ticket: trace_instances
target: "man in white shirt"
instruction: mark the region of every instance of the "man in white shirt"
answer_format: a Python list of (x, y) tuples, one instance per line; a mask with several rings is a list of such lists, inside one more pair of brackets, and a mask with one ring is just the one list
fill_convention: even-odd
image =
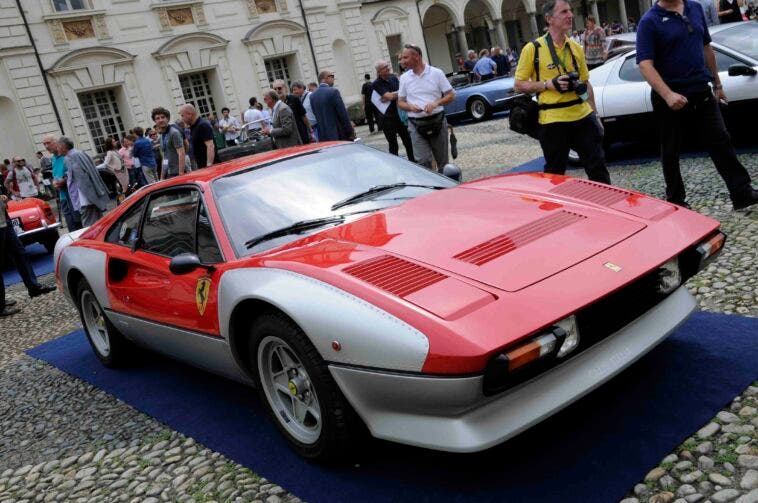
[(400, 78), (400, 85), (398, 93), (398, 106), (408, 112), (408, 124), (411, 137), (414, 156), (417, 163), (429, 169), (433, 169), (433, 160), (436, 161), (436, 168), (440, 173), (448, 162), (448, 128), (443, 107), (454, 99), (455, 93), (444, 72), (423, 62), (421, 48), (415, 45), (405, 44), (401, 57), (402, 65), (407, 71)]
[(224, 134), (227, 146), (232, 146), (236, 145), (236, 140), (239, 136), (241, 126), (239, 122), (235, 117), (231, 116), (229, 108), (225, 107), (221, 109), (223, 118), (218, 122), (219, 128)]
[(10, 170), (5, 180), (5, 185), (8, 190), (15, 198), (20, 199), (38, 196), (38, 181), (31, 168), (28, 166), (23, 158), (17, 156), (13, 158), (13, 166)]
[(243, 114), (243, 124), (249, 124), (248, 130), (253, 131), (260, 131), (263, 126), (263, 120), (264, 118), (262, 112), (257, 107), (257, 98), (252, 96), (249, 100), (249, 107)]

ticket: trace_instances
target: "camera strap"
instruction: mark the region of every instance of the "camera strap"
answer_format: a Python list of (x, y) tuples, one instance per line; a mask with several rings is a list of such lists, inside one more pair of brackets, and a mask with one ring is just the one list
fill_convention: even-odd
[[(569, 72), (562, 60), (558, 57), (556, 49), (550, 33), (548, 33), (545, 37), (547, 44), (549, 50), (553, 61), (553, 65), (559, 68), (559, 72), (562, 68), (563, 73), (569, 73)], [(571, 56), (574, 69), (575, 72), (579, 72), (579, 68), (574, 54), (570, 46), (568, 37), (565, 42), (564, 49), (564, 53), (567, 46)]]

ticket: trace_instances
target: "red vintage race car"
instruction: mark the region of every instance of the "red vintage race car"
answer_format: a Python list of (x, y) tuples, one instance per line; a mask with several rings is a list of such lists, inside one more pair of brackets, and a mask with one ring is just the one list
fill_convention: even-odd
[(26, 245), (37, 242), (42, 244), (51, 254), (59, 237), (59, 229), (61, 225), (47, 202), (36, 198), (27, 198), (19, 201), (8, 201), (8, 212), (12, 225), (22, 244)]
[(129, 364), (135, 345), (153, 349), (210, 371), (255, 385), (275, 424), (297, 452), (306, 457), (328, 459), (345, 453), (364, 426), (376, 437), (438, 450), (465, 452), (481, 450), (501, 442), (559, 410), (606, 381), (653, 348), (687, 318), (697, 303), (682, 284), (720, 251), (726, 239), (715, 220), (633, 191), (572, 178), (538, 173), (494, 177), (461, 184), (392, 155), (357, 144), (331, 143), (297, 147), (244, 158), (145, 187), (92, 227), (62, 237), (55, 250), (58, 284), (76, 306), (95, 354), (106, 365)]

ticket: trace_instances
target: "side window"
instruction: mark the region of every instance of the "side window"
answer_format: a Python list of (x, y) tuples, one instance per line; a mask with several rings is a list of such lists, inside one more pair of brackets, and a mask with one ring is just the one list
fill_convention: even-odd
[(198, 214), (197, 227), (197, 254), (203, 263), (212, 264), (222, 262), (222, 256), (212, 230), (211, 223), (206, 211), (205, 205), (201, 203)]
[(106, 236), (106, 241), (112, 243), (132, 247), (138, 236), (139, 226), (143, 209), (145, 205), (144, 199), (131, 208), (111, 227)]
[(644, 81), (644, 77), (642, 75), (636, 62), (636, 58), (634, 56), (626, 59), (622, 65), (619, 71), (619, 78), (622, 80), (632, 82), (640, 82)]
[(718, 72), (724, 72), (728, 71), (729, 67), (736, 64), (744, 64), (744, 63), (718, 50), (714, 49), (714, 51), (716, 58), (716, 63)]
[(193, 189), (180, 189), (152, 197), (147, 207), (145, 220), (142, 232), (142, 250), (170, 257), (173, 257), (182, 253), (195, 253), (195, 230), (198, 211), (199, 197), (198, 191)]

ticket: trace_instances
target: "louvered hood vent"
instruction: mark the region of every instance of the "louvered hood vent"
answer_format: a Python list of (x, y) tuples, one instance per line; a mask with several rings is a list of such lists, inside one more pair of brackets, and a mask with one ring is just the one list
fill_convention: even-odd
[(561, 184), (550, 190), (550, 193), (579, 199), (600, 205), (609, 207), (633, 195), (632, 193), (624, 190), (583, 180), (571, 180)]
[(387, 255), (371, 259), (367, 260), (345, 268), (344, 272), (402, 298), (442, 280), (449, 276), (429, 269), (402, 259)]
[(586, 218), (585, 216), (562, 210), (498, 236), (462, 252), (454, 256), (456, 259), (479, 266), (506, 254), (529, 243)]

